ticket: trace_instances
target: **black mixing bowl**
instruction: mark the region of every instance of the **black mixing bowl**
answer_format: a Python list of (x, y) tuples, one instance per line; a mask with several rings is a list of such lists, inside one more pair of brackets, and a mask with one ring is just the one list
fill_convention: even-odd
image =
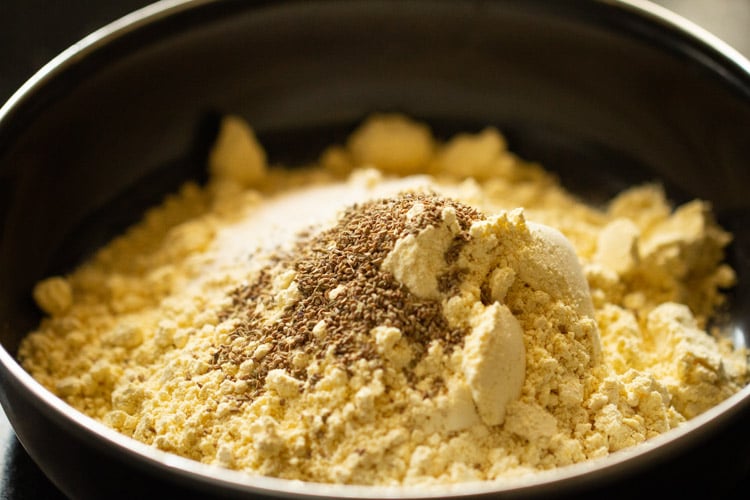
[(187, 178), (202, 179), (207, 147), (215, 136), (217, 117), (226, 112), (241, 114), (253, 125), (274, 161), (297, 162), (314, 157), (324, 145), (342, 139), (361, 118), (374, 111), (400, 111), (428, 122), (441, 134), (493, 125), (505, 132), (514, 151), (559, 173), (564, 185), (596, 204), (635, 182), (661, 180), (675, 203), (697, 197), (711, 201), (721, 223), (736, 235), (728, 256), (739, 276), (728, 321), (720, 326), (737, 341), (747, 344), (750, 309), (750, 64), (731, 49), (642, 1), (545, 0), (491, 1), (253, 1), (159, 2), (98, 31), (51, 62), (22, 87), (0, 111), (0, 400), (22, 444), (53, 482), (72, 498), (297, 496), (380, 497), (384, 496), (563, 497), (622, 497), (658, 492), (712, 496), (750, 472), (750, 387), (678, 429), (622, 453), (515, 482), (437, 490), (411, 490), (326, 486), (243, 476), (162, 453), (124, 437), (71, 409), (35, 382), (13, 359), (22, 336), (40, 320), (29, 293), (37, 279), (70, 269)]

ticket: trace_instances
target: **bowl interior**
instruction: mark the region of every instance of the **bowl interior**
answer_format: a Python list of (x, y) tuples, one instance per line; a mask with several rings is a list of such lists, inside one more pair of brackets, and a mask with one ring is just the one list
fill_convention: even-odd
[(602, 2), (533, 0), (521, 2), (420, 1), (397, 3), (385, 1), (343, 2), (202, 2), (192, 6), (160, 7), (153, 15), (107, 34), (40, 78), (0, 119), (0, 340), (9, 353), (15, 354), (21, 337), (40, 319), (28, 292), (39, 278), (69, 269), (140, 216), (142, 211), (188, 178), (203, 179), (206, 153), (222, 113), (242, 114), (257, 131), (273, 162), (298, 163), (315, 157), (325, 145), (342, 140), (354, 125), (372, 111), (399, 111), (429, 122), (439, 136), (494, 124), (507, 135), (512, 150), (558, 173), (565, 186), (594, 203), (601, 203), (625, 187), (644, 181), (661, 180), (675, 203), (697, 197), (711, 201), (721, 223), (735, 235), (728, 258), (740, 276), (725, 329), (746, 344), (750, 344), (746, 327), (750, 319), (750, 176), (750, 140), (750, 76), (710, 46), (628, 6)]

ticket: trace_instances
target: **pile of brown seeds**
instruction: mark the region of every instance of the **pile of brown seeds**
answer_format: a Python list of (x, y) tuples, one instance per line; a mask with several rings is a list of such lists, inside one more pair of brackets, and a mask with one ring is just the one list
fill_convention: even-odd
[[(252, 358), (258, 363), (250, 374), (236, 377), (247, 382), (250, 389), (246, 397), (252, 399), (262, 392), (266, 376), (270, 370), (280, 368), (312, 387), (317, 380), (307, 376), (306, 367), (294, 359), (323, 359), (330, 348), (343, 369), (358, 359), (378, 360), (379, 356), (370, 332), (375, 326), (398, 327), (414, 352), (413, 364), (418, 363), (432, 340), (440, 340), (448, 350), (461, 343), (466, 331), (448, 326), (439, 301), (418, 298), (389, 273), (380, 270), (381, 264), (399, 239), (442, 221), (442, 209), (453, 206), (461, 230), (444, 256), (447, 264), (453, 263), (461, 247), (468, 239), (468, 230), (472, 222), (485, 217), (473, 208), (435, 194), (406, 192), (391, 198), (385, 198), (351, 206), (344, 212), (335, 226), (323, 231), (302, 236), (292, 251), (276, 257), (276, 261), (262, 270), (255, 281), (234, 290), (231, 295), (232, 305), (221, 314), (222, 319), (236, 318), (235, 326), (226, 343), (218, 347), (213, 357), (213, 369), (220, 369), (227, 363), (237, 366)], [(256, 313), (259, 301), (268, 309), (273, 307), (272, 274), (287, 269), (295, 270), (300, 299), (286, 307), (278, 318), (269, 322)], [(254, 358), (254, 347), (260, 343), (271, 346), (261, 359)], [(450, 279), (458, 273), (452, 269), (440, 278), (441, 286), (451, 288)], [(323, 321), (325, 325), (325, 336), (316, 335), (313, 331)], [(406, 215), (417, 203), (422, 205), (410, 218)]]

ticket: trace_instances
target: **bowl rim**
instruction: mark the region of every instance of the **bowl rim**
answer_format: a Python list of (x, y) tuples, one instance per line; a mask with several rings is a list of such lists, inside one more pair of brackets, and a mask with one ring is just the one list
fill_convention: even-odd
[[(152, 3), (124, 15), (93, 31), (59, 53), (30, 76), (0, 107), (0, 131), (16, 109), (22, 106), (36, 90), (52, 80), (72, 64), (122, 36), (161, 19), (206, 5), (221, 3), (225, 0), (157, 0)], [(586, 0), (590, 3), (604, 5), (640, 16), (645, 20), (682, 35), (706, 49), (710, 49), (713, 56), (722, 59), (724, 63), (736, 70), (750, 83), (750, 56), (746, 57), (726, 42), (706, 29), (678, 14), (649, 0)], [(702, 62), (709, 65), (725, 77), (731, 79), (738, 75), (731, 75), (714, 61), (703, 57)], [(282, 0), (275, 3), (287, 3), (291, 0)], [(259, 2), (260, 6), (266, 2)]]
[[(491, 493), (520, 493), (529, 489), (548, 488), (552, 491), (586, 476), (591, 481), (605, 480), (610, 475), (641, 468), (644, 456), (656, 458), (676, 453), (688, 443), (682, 438), (700, 429), (718, 427), (737, 414), (750, 408), (750, 384), (726, 400), (679, 426), (632, 447), (612, 453), (607, 456), (524, 476), (497, 480), (434, 485), (374, 486), (319, 483), (255, 475), (203, 463), (160, 450), (120, 433), (75, 409), (43, 386), (26, 371), (4, 345), (0, 344), (0, 370), (7, 372), (31, 397), (30, 402), (59, 424), (81, 437), (97, 437), (90, 441), (107, 453), (117, 453), (122, 458), (204, 487), (224, 488), (228, 491), (312, 498), (371, 498), (449, 498)], [(223, 0), (159, 0), (123, 16), (95, 30), (64, 50), (44, 65), (20, 86), (0, 108), (0, 138), (6, 124), (40, 89), (53, 82), (71, 66), (123, 36), (155, 22), (205, 5), (222, 3)], [(678, 34), (711, 51), (713, 59), (704, 57), (701, 61), (729, 80), (738, 78), (750, 81), (750, 60), (712, 33), (668, 9), (646, 0), (587, 0), (593, 4), (599, 4), (634, 14), (651, 23)]]

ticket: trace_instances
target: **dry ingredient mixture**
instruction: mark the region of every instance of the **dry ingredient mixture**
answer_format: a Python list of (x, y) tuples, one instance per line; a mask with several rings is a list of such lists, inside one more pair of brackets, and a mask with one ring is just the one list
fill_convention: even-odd
[(493, 128), (438, 141), (427, 126), (398, 114), (377, 114), (362, 123), (345, 144), (328, 147), (315, 164), (291, 170), (270, 166), (250, 127), (238, 117), (227, 116), (210, 158), (210, 180), (204, 187), (189, 183), (69, 275), (52, 277), (37, 284), (33, 295), (46, 316), (18, 351), (24, 367), (40, 382), (77, 409), (140, 441), (202, 462), (258, 474), (320, 482), (396, 485), (449, 483), (503, 478), (571, 464), (633, 446), (683, 423), (735, 393), (748, 381), (747, 353), (708, 330), (708, 321), (725, 300), (721, 292), (734, 284), (735, 274), (722, 260), (731, 236), (714, 222), (709, 204), (697, 200), (672, 209), (659, 185), (635, 186), (601, 207), (587, 206), (565, 191), (551, 173), (508, 152), (503, 136)]

